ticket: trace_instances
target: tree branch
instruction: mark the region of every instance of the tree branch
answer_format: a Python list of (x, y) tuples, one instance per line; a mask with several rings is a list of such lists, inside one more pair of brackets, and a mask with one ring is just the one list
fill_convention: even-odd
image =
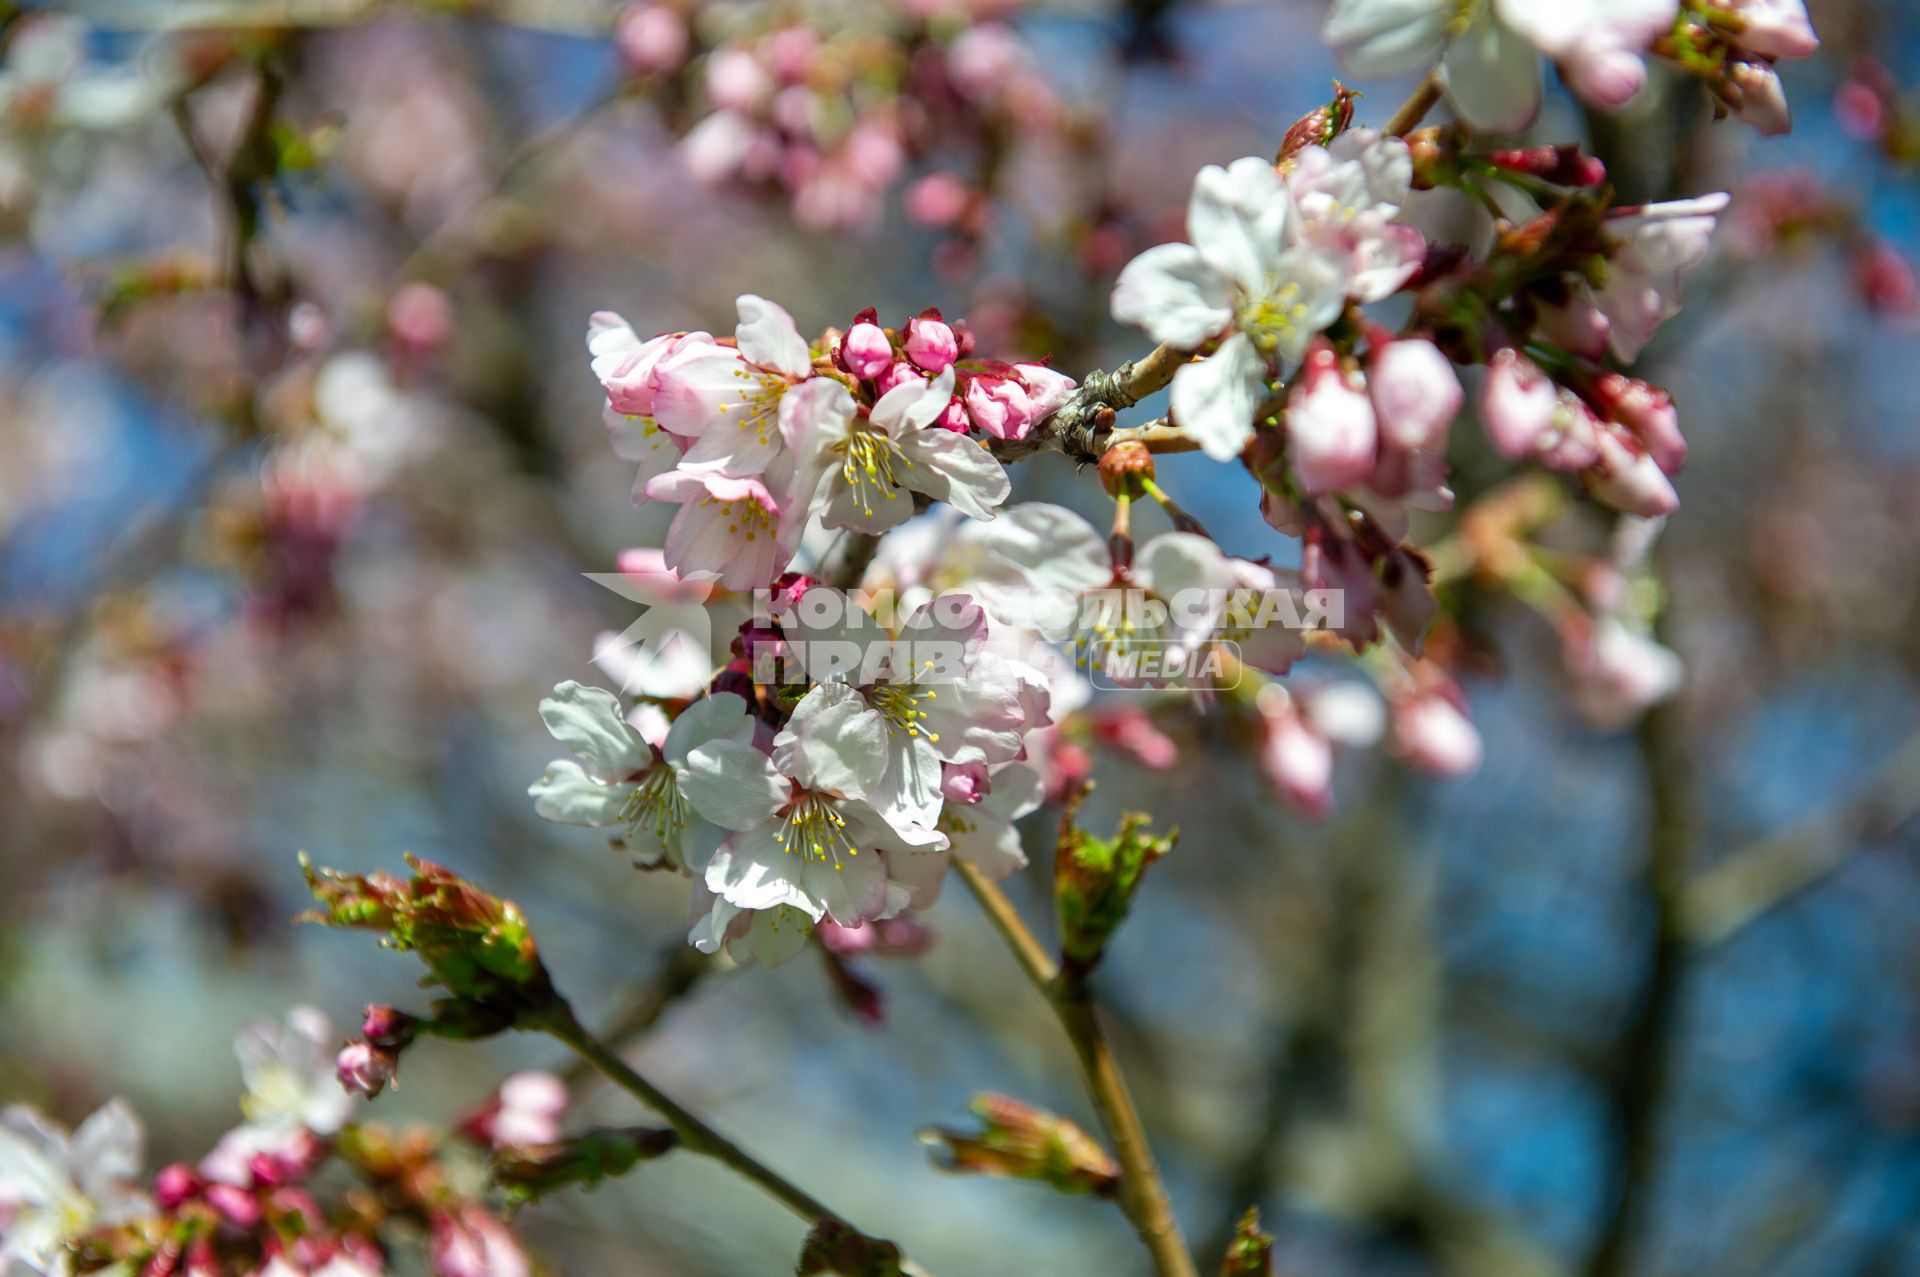
[(1445, 86), (1442, 74), (1437, 68), (1427, 75), (1389, 120), (1384, 130), (1387, 134), (1403, 137), (1417, 127), (1428, 113), (1442, 98)]
[[(683, 1148), (718, 1161), (755, 1185), (799, 1217), (817, 1227), (824, 1224), (854, 1235), (877, 1245), (891, 1246), (863, 1233), (798, 1186), (773, 1171), (668, 1096), (582, 1027), (564, 1001), (543, 1016), (539, 1027), (576, 1052), (595, 1069), (657, 1113), (675, 1131)], [(925, 1271), (902, 1260), (899, 1272), (929, 1277)]]
[(1091, 1098), (1123, 1171), (1118, 1202), (1152, 1257), (1157, 1277), (1197, 1277), (1197, 1272), (1177, 1222), (1135, 1106), (1100, 1023), (1090, 992), (1081, 981), (1063, 979), (1057, 963), (1038, 941), (1003, 891), (974, 867), (956, 858), (951, 866), (972, 891), (1028, 979), (1050, 1004), (1078, 1058)]

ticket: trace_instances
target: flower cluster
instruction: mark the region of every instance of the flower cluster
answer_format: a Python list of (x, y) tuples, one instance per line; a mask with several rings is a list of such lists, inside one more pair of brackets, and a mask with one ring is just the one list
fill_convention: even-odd
[[(389, 1270), (396, 1241), (425, 1234), (427, 1267), (437, 1277), (525, 1277), (533, 1262), (506, 1223), (457, 1184), (476, 1177), (438, 1133), (349, 1124), (356, 1103), (334, 1078), (335, 1029), (318, 1010), (294, 1007), (283, 1022), (261, 1021), (246, 1026), (234, 1042), (246, 1088), (241, 1104), (246, 1119), (195, 1165), (176, 1163), (143, 1177), (143, 1126), (124, 1101), (111, 1100), (69, 1135), (23, 1105), (0, 1114), (0, 1265), (48, 1277), (87, 1271), (204, 1277), (375, 1277)], [(510, 1080), (466, 1126), (481, 1149), (554, 1138), (558, 1080), (529, 1073)], [(321, 1171), (343, 1167), (355, 1184), (339, 1202), (326, 1201)]]
[(1355, 76), (1389, 77), (1441, 63), (1449, 95), (1464, 119), (1478, 129), (1515, 133), (1534, 121), (1541, 103), (1540, 58), (1555, 62), (1571, 91), (1589, 105), (1608, 111), (1622, 108), (1637, 97), (1647, 80), (1647, 57), (1656, 56), (1703, 80), (1722, 104), (1764, 134), (1782, 133), (1789, 128), (1787, 106), (1774, 65), (1776, 59), (1807, 57), (1818, 45), (1802, 0), (1557, 0), (1549, 5), (1522, 0), (1337, 0), (1322, 31)]
[(742, 590), (767, 585), (789, 565), (811, 520), (827, 528), (879, 534), (908, 520), (920, 499), (943, 501), (975, 518), (990, 519), (1011, 490), (1005, 472), (980, 439), (1018, 439), (1067, 399), (1075, 383), (1040, 363), (1013, 364), (971, 360), (971, 335), (930, 310), (889, 332), (867, 311), (844, 333), (832, 331), (810, 348), (784, 308), (748, 294), (738, 299), (739, 323), (730, 341), (699, 332), (668, 334), (641, 341), (627, 323), (612, 314), (595, 315), (587, 340), (595, 371), (607, 395), (606, 415), (617, 453), (639, 463), (634, 498), (680, 504), (665, 543), (665, 564), (683, 577), (711, 576), (724, 588)]
[(817, 924), (831, 922), (848, 949), (847, 933), (932, 903), (951, 855), (959, 855), (997, 877), (1023, 863), (1010, 821), (1034, 806), (1038, 778), (1020, 760), (1026, 734), (1048, 723), (1047, 689), (1039, 672), (989, 649), (987, 612), (965, 594), (941, 594), (884, 624), (847, 594), (796, 579), (787, 583), (771, 616), (744, 629), (712, 691), (668, 716), (658, 705), (644, 704), (628, 714), (608, 691), (563, 682), (540, 707), (549, 729), (575, 756), (552, 763), (531, 788), (538, 812), (551, 820), (612, 830), (642, 864), (671, 868), (694, 877), (694, 944), (772, 963), (792, 956)]

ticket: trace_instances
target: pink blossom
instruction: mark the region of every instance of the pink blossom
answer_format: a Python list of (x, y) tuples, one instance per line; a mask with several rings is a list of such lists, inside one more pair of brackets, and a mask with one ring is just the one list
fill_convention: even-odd
[(436, 1211), (432, 1219), (429, 1261), (435, 1277), (530, 1277), (532, 1269), (529, 1259), (517, 1240), (504, 1224), (476, 1205), (462, 1205), (453, 1209)]
[(854, 376), (864, 379), (877, 378), (891, 367), (893, 360), (893, 347), (884, 330), (874, 323), (860, 322), (851, 327), (842, 342), (842, 356), (846, 367)]
[(1593, 301), (1609, 318), (1612, 350), (1625, 363), (1637, 357), (1659, 325), (1679, 311), (1681, 278), (1705, 259), (1717, 215), (1730, 200), (1724, 191), (1696, 198), (1613, 210), (1606, 220), (1606, 232), (1615, 247)]
[(1381, 433), (1405, 449), (1437, 449), (1442, 448), (1449, 428), (1465, 397), (1452, 365), (1429, 340), (1410, 339), (1389, 342), (1375, 349), (1368, 372), (1368, 387)]
[(1872, 309), (1885, 313), (1907, 313), (1913, 311), (1920, 293), (1913, 267), (1900, 252), (1885, 240), (1874, 237), (1858, 252), (1853, 261), (1854, 278), (1863, 301)]
[(751, 112), (762, 106), (772, 92), (772, 80), (751, 53), (737, 47), (723, 47), (714, 51), (707, 60), (705, 81), (708, 95), (714, 106), (724, 111)]
[(677, 470), (656, 477), (647, 486), (647, 496), (683, 506), (668, 528), (664, 548), (666, 564), (683, 577), (694, 572), (712, 575), (724, 589), (745, 590), (767, 584), (789, 562), (801, 528), (783, 526), (778, 505), (764, 483), (752, 478), (735, 479), (718, 473)]
[(1736, 116), (1763, 136), (1781, 136), (1792, 131), (1791, 112), (1778, 73), (1769, 62), (1736, 60), (1729, 63), (1727, 86)]
[(570, 1104), (566, 1085), (551, 1073), (528, 1071), (513, 1075), (503, 1082), (493, 1103), (471, 1123), (473, 1131), (495, 1148), (545, 1144), (560, 1138), (560, 1121)]
[(908, 188), (905, 198), (905, 209), (908, 217), (917, 224), (929, 227), (945, 227), (957, 223), (972, 205), (974, 197), (972, 190), (958, 177), (950, 172), (938, 171), (920, 178)]
[(1101, 739), (1130, 756), (1141, 765), (1153, 770), (1170, 770), (1179, 761), (1179, 750), (1174, 740), (1161, 731), (1146, 711), (1137, 705), (1125, 704), (1116, 709), (1101, 712), (1094, 717), (1094, 729)]
[(909, 321), (904, 350), (911, 362), (930, 375), (937, 375), (951, 366), (958, 357), (958, 341), (953, 329), (940, 318), (937, 312), (928, 312)]
[(931, 948), (935, 938), (932, 929), (912, 913), (851, 926), (839, 924), (828, 918), (816, 923), (815, 932), (824, 948), (842, 958), (868, 955), (887, 958), (909, 958), (921, 956)]
[(926, 381), (924, 375), (911, 363), (903, 359), (897, 361), (876, 379), (876, 393), (882, 396), (904, 384)]
[(950, 432), (964, 434), (970, 430), (974, 423), (967, 410), (966, 404), (956, 395), (935, 419), (935, 425)]
[(1331, 345), (1321, 340), (1309, 350), (1285, 412), (1290, 461), (1305, 491), (1312, 495), (1338, 490), (1364, 481), (1374, 466), (1377, 447), (1377, 430), (1373, 405), (1351, 376), (1344, 372)]

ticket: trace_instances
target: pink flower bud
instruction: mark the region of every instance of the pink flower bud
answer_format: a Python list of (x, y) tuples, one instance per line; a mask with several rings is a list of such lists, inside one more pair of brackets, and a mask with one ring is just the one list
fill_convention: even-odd
[(924, 227), (947, 227), (959, 222), (971, 206), (974, 198), (972, 190), (954, 174), (940, 170), (922, 177), (908, 188), (905, 198), (905, 210), (910, 220)]
[(1284, 801), (1306, 819), (1321, 820), (1332, 812), (1332, 773), (1333, 757), (1331, 743), (1280, 697), (1283, 703), (1275, 708), (1262, 707), (1266, 730), (1260, 757), (1261, 767)]
[(1015, 370), (1026, 385), (1033, 407), (1035, 420), (1040, 421), (1063, 406), (1077, 389), (1077, 381), (1043, 364), (1023, 363), (1016, 365)]
[(417, 281), (401, 286), (389, 300), (387, 319), (389, 330), (402, 345), (417, 353), (428, 353), (442, 349), (453, 335), (455, 323), (453, 307), (445, 293), (431, 285)]
[(1608, 371), (1595, 381), (1594, 395), (1606, 418), (1631, 430), (1662, 470), (1670, 474), (1677, 472), (1685, 462), (1687, 444), (1678, 427), (1678, 414), (1667, 391), (1647, 382)]
[(1534, 457), (1543, 466), (1564, 471), (1580, 470), (1593, 465), (1601, 458), (1599, 437), (1603, 431), (1602, 423), (1585, 402), (1571, 391), (1562, 388), (1558, 390), (1551, 427), (1535, 446)]
[(206, 1185), (190, 1166), (182, 1163), (175, 1163), (164, 1167), (157, 1173), (154, 1182), (154, 1198), (162, 1210), (171, 1212), (187, 1201), (200, 1196)]
[(1035, 419), (1033, 404), (1025, 386), (1016, 379), (990, 374), (983, 374), (970, 378), (966, 393), (966, 407), (974, 424), (995, 438), (1006, 440), (1021, 440), (1030, 431)]
[(855, 926), (843, 926), (825, 918), (815, 926), (815, 936), (828, 951), (839, 957), (855, 957), (865, 955), (889, 958), (911, 958), (925, 953), (933, 944), (934, 934), (926, 924), (910, 913)]
[(1629, 629), (1616, 618), (1604, 617), (1590, 631), (1570, 633), (1565, 650), (1567, 664), (1574, 677), (1581, 711), (1590, 722), (1603, 727), (1619, 727), (1633, 720), (1651, 706), (1667, 698), (1678, 688), (1684, 673), (1680, 657), (1650, 637)]
[(884, 330), (874, 323), (860, 322), (851, 327), (842, 342), (842, 358), (849, 372), (862, 379), (877, 379), (893, 365), (893, 347)]
[(1433, 776), (1450, 779), (1466, 776), (1477, 768), (1484, 754), (1481, 736), (1456, 700), (1436, 689), (1415, 693), (1396, 702), (1393, 708), (1392, 737), (1394, 750), (1414, 769)]
[(1552, 425), (1559, 396), (1554, 385), (1539, 368), (1517, 350), (1510, 347), (1498, 351), (1491, 360), (1482, 390), (1481, 411), (1489, 437), (1501, 454), (1516, 460), (1534, 452)]
[(922, 370), (936, 376), (954, 363), (958, 357), (959, 343), (953, 329), (940, 318), (936, 312), (930, 312), (909, 321), (904, 350), (909, 359)]
[(1373, 469), (1377, 447), (1377, 428), (1372, 403), (1340, 367), (1338, 356), (1330, 345), (1321, 339), (1307, 352), (1301, 375), (1289, 399), (1286, 416), (1290, 460), (1303, 488), (1310, 494), (1326, 493), (1363, 482)]
[(371, 1098), (377, 1096), (394, 1080), (397, 1057), (391, 1052), (363, 1041), (350, 1043), (340, 1051), (336, 1058), (336, 1072), (341, 1085), (347, 1092)]
[(1737, 117), (1763, 136), (1781, 136), (1791, 131), (1791, 114), (1778, 73), (1769, 63), (1734, 61), (1728, 71), (1730, 93)]
[(1653, 458), (1616, 428), (1604, 428), (1598, 432), (1599, 460), (1581, 472), (1582, 481), (1595, 498), (1620, 512), (1647, 518), (1664, 516), (1678, 509), (1679, 500), (1670, 480)]
[(900, 359), (876, 379), (876, 392), (883, 396), (889, 391), (907, 382), (925, 380), (924, 376), (913, 364)]
[(205, 1192), (205, 1200), (227, 1221), (243, 1229), (250, 1229), (260, 1220), (262, 1213), (261, 1203), (253, 1193), (233, 1185), (217, 1183), (208, 1186)]
[(400, 1049), (410, 1044), (417, 1033), (420, 1021), (415, 1017), (387, 1004), (370, 1004), (365, 1009), (362, 1027), (363, 1036), (370, 1042), (382, 1047)]
[(675, 10), (659, 4), (640, 4), (629, 7), (622, 15), (616, 27), (615, 42), (618, 51), (635, 72), (650, 74), (672, 70), (680, 66), (686, 59), (690, 44), (690, 35), (684, 18)]
[(1447, 432), (1465, 397), (1451, 362), (1428, 340), (1394, 340), (1375, 350), (1368, 373), (1368, 386), (1380, 431), (1394, 442), (1408, 449), (1438, 449), (1443, 447)]
[(1913, 312), (1920, 292), (1912, 266), (1891, 244), (1875, 237), (1855, 258), (1853, 264), (1855, 282), (1864, 302), (1875, 311), (1893, 314)]
[(968, 415), (967, 407), (957, 395), (949, 401), (934, 424), (943, 429), (956, 433), (966, 433), (973, 427), (973, 419)]

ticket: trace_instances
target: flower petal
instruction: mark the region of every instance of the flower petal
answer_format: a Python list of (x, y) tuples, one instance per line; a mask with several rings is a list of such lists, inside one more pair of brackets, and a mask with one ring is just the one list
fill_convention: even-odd
[(651, 750), (627, 722), (616, 697), (605, 689), (585, 686), (570, 680), (557, 685), (552, 696), (541, 701), (538, 709), (551, 735), (587, 764), (593, 774), (603, 779), (619, 779), (645, 768), (651, 762)]
[(1182, 366), (1173, 379), (1170, 396), (1173, 419), (1184, 432), (1196, 440), (1208, 456), (1221, 462), (1238, 457), (1254, 433), (1253, 415), (1262, 402), (1267, 366), (1245, 334), (1235, 333), (1208, 359)]
[(1196, 348), (1228, 326), (1233, 318), (1231, 286), (1191, 244), (1166, 244), (1150, 248), (1133, 259), (1120, 273), (1111, 300), (1112, 313), (1118, 321), (1141, 328), (1156, 341), (1183, 349)]
[(724, 828), (737, 831), (768, 823), (791, 794), (791, 784), (780, 774), (769, 757), (745, 742), (728, 739), (711, 740), (691, 750), (675, 771), (680, 792), (701, 816)]

